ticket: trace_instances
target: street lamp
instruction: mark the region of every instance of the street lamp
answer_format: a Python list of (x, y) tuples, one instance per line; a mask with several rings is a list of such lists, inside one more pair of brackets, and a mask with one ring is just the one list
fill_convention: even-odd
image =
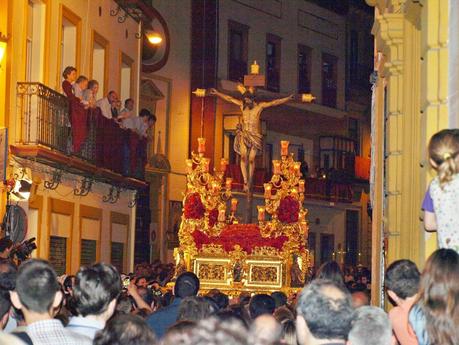
[(159, 45), (163, 40), (162, 36), (158, 33), (155, 31), (151, 30), (147, 30), (145, 33), (145, 35), (149, 43), (153, 45)]

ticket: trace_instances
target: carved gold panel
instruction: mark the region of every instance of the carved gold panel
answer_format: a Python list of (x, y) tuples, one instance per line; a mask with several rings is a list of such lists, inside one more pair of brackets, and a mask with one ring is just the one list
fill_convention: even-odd
[(208, 285), (219, 286), (230, 286), (230, 280), (228, 274), (228, 268), (230, 264), (230, 260), (225, 258), (214, 258), (196, 257), (194, 261), (194, 272), (199, 278), (202, 284)]
[(275, 288), (279, 289), (282, 287), (282, 283), (283, 269), (282, 260), (247, 260), (246, 262), (249, 269), (248, 280), (246, 286), (256, 288), (264, 287), (269, 288)]

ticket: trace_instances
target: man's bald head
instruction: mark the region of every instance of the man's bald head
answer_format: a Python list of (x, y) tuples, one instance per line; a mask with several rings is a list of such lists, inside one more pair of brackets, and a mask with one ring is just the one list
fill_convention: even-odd
[(250, 338), (249, 343), (254, 345), (263, 344), (272, 344), (276, 343), (280, 340), (282, 329), (278, 321), (271, 315), (267, 314), (263, 314), (254, 320), (250, 329), (249, 338)]
[(316, 339), (336, 339), (345, 340), (350, 329), (353, 315), (353, 309), (349, 292), (343, 287), (338, 285), (332, 281), (319, 279), (312, 282), (301, 291), (297, 306), (297, 324), (299, 335), (300, 344), (305, 342), (304, 337), (308, 334)]
[(354, 308), (358, 308), (364, 306), (368, 306), (370, 303), (369, 297), (367, 293), (363, 291), (357, 291), (352, 293), (352, 304)]

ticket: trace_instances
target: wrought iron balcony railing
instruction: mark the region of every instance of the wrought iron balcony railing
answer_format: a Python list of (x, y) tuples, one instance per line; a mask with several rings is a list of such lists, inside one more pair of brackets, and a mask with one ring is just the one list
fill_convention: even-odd
[(20, 82), (17, 86), (17, 107), (21, 122), (18, 143), (25, 145), (39, 145), (47, 147), (60, 153), (69, 156), (77, 157), (86, 162), (95, 165), (99, 168), (104, 168), (128, 177), (142, 178), (144, 173), (144, 167), (146, 160), (146, 140), (133, 131), (121, 128), (115, 121), (105, 118), (101, 113), (99, 108), (85, 110), (81, 117), (73, 120), (69, 111), (69, 102), (65, 96), (40, 83)]

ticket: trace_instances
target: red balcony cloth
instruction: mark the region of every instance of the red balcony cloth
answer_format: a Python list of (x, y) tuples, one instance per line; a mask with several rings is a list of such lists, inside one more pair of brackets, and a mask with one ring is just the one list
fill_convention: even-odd
[(63, 81), (62, 87), (66, 95), (69, 102), (69, 109), (71, 126), (73, 146), (73, 153), (79, 153), (81, 149), (83, 144), (86, 139), (88, 131), (87, 123), (88, 119), (88, 110), (85, 109), (79, 98), (76, 97), (73, 93), (72, 85), (66, 80)]
[(288, 240), (288, 236), (280, 236), (276, 238), (264, 238), (261, 236), (259, 227), (255, 224), (238, 224), (236, 225), (229, 225), (216, 237), (210, 237), (201, 231), (197, 230), (192, 233), (196, 246), (198, 250), (202, 249), (203, 245), (210, 244), (222, 245), (225, 251), (232, 251), (235, 245), (241, 245), (239, 246), (250, 255), (255, 247), (267, 246), (276, 248), (276, 249), (281, 250), (284, 244)]
[(371, 160), (368, 158), (359, 156), (355, 156), (355, 174), (356, 178), (359, 178), (365, 180), (369, 180), (370, 176), (370, 172)]
[[(240, 166), (236, 164), (231, 164), (227, 167), (226, 176), (233, 178), (233, 190), (243, 190), (243, 178)], [(254, 176), (254, 191), (260, 193), (264, 192), (264, 188), (263, 184), (268, 181), (266, 181), (266, 169), (255, 169)]]

